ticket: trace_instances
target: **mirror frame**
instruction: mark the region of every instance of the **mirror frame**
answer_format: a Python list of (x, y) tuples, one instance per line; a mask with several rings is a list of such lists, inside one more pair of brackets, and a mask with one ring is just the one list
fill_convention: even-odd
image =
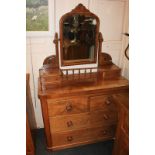
[[(60, 52), (61, 66), (69, 66), (74, 65), (89, 64), (93, 64), (97, 62), (97, 58), (99, 49), (99, 38), (98, 40), (99, 34), (99, 28), (100, 22), (98, 17), (87, 9), (86, 8), (86, 7), (81, 4), (79, 4), (79, 5), (75, 7), (72, 11), (67, 13), (62, 16), (59, 23), (60, 29)], [(94, 58), (93, 60), (87, 59), (71, 60), (64, 60), (63, 57), (63, 23), (67, 17), (76, 15), (76, 14), (88, 16), (96, 19), (96, 32), (95, 43), (96, 43), (95, 45)]]

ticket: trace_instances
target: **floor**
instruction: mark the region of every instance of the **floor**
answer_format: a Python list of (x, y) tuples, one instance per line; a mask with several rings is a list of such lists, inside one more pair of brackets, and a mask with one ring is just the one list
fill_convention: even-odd
[(96, 144), (91, 144), (83, 146), (73, 148), (69, 149), (67, 149), (59, 151), (51, 152), (46, 149), (45, 138), (44, 134), (44, 130), (42, 129), (38, 129), (35, 134), (35, 139), (36, 151), (36, 155), (112, 155), (113, 142), (112, 140), (110, 141), (95, 143)]

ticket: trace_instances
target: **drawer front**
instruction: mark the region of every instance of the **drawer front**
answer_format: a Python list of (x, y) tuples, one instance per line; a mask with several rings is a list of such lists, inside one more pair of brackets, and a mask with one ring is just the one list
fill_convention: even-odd
[(77, 129), (82, 128), (87, 128), (85, 127), (89, 126), (90, 122), (88, 121), (90, 121), (90, 117), (89, 113), (81, 113), (81, 114), (65, 115), (64, 116), (50, 117), (50, 124), (51, 132), (56, 132), (65, 131)]
[(72, 98), (61, 100), (57, 100), (47, 99), (48, 109), (49, 116), (65, 115), (72, 114), (87, 112), (88, 110), (87, 97), (74, 97), (76, 98)]
[(92, 113), (87, 112), (87, 113), (76, 114), (70, 115), (60, 116), (54, 117), (50, 117), (50, 125), (51, 131), (52, 133), (56, 132), (65, 131), (73, 130), (82, 128), (95, 127), (99, 127), (105, 125), (109, 125), (118, 123), (117, 122), (117, 114), (114, 110), (114, 112), (108, 111), (96, 111)]
[(90, 126), (98, 126), (107, 125), (116, 124), (118, 120), (118, 113), (115, 111), (96, 111), (90, 114), (91, 115)]
[(100, 110), (104, 109), (112, 111), (116, 111), (117, 109), (117, 107), (115, 103), (114, 99), (112, 95), (100, 95), (96, 96), (93, 96), (89, 98), (90, 104), (90, 111)]
[(106, 138), (106, 139), (111, 138), (115, 137), (114, 136), (116, 126), (107, 126), (109, 127), (95, 128), (85, 129), (72, 131), (68, 132), (58, 133), (52, 134), (52, 145), (55, 146), (65, 145), (70, 144), (74, 144), (87, 141), (92, 140), (97, 140), (95, 141), (100, 140)]

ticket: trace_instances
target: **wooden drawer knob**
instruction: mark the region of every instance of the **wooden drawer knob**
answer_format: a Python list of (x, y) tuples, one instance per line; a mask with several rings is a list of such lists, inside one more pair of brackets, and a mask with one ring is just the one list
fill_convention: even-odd
[(66, 107), (66, 111), (68, 112), (72, 111), (72, 105), (69, 103)]
[(103, 133), (103, 135), (107, 135), (107, 130), (104, 130)]
[(67, 124), (68, 128), (69, 127), (73, 126), (73, 122), (72, 121), (68, 121)]
[(105, 101), (107, 105), (110, 105), (111, 103), (111, 97), (108, 97), (106, 101)]
[(105, 120), (108, 120), (109, 118), (109, 116), (105, 114), (103, 116)]
[(68, 136), (67, 139), (67, 141), (71, 142), (72, 140), (73, 142), (73, 137), (72, 136)]

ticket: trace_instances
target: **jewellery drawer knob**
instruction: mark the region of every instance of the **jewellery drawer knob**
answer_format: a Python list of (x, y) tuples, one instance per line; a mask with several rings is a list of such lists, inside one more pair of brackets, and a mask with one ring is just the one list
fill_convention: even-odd
[(105, 114), (103, 116), (105, 120), (108, 120), (109, 118), (109, 116)]
[(66, 107), (66, 111), (68, 112), (72, 111), (72, 105), (70, 104), (69, 103)]
[(73, 137), (72, 136), (68, 136), (67, 139), (67, 141), (71, 142), (73, 139)]
[(68, 121), (67, 124), (68, 128), (69, 127), (73, 126), (73, 122), (72, 121)]

